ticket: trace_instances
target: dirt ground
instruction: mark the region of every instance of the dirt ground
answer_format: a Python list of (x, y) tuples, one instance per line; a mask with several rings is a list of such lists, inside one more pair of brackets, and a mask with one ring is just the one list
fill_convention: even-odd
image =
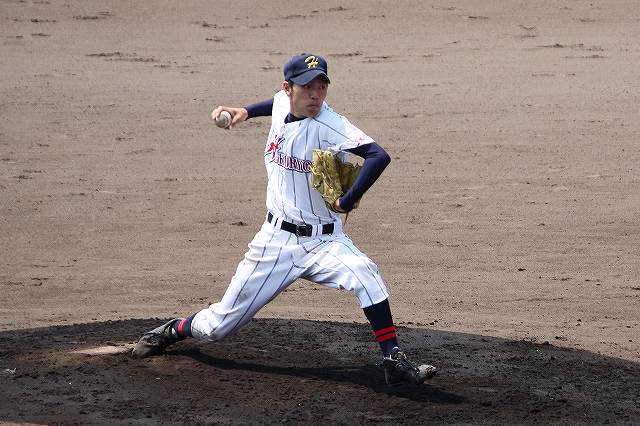
[[(35, 0), (0, 0), (0, 421), (59, 424), (164, 423), (224, 424), (273, 423), (640, 424), (640, 144), (640, 44), (640, 4), (636, 1), (423, 1), (267, 2)], [(390, 152), (392, 163), (346, 223), (347, 234), (377, 263), (392, 293), (391, 302), (401, 341), (413, 358), (438, 364), (442, 373), (426, 386), (386, 388), (373, 337), (353, 296), (300, 281), (265, 308), (245, 331), (218, 345), (184, 341), (164, 357), (133, 361), (124, 353), (142, 332), (168, 318), (190, 314), (220, 299), (250, 240), (263, 221), (266, 182), (262, 151), (269, 125), (267, 118), (250, 120), (232, 132), (212, 126), (209, 113), (217, 104), (241, 106), (269, 97), (280, 88), (285, 59), (306, 50), (326, 57), (332, 82), (327, 101)]]

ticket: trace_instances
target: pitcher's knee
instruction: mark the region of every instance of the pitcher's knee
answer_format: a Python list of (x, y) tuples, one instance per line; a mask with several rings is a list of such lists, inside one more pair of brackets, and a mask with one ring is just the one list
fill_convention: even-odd
[(380, 287), (367, 289), (366, 287), (361, 287), (353, 291), (360, 304), (360, 308), (365, 308), (372, 305), (376, 304), (388, 298), (390, 294), (387, 292), (385, 287)]

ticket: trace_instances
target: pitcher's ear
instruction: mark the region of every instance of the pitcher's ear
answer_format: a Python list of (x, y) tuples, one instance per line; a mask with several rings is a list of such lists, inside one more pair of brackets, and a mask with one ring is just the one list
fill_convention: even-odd
[(287, 81), (285, 80), (283, 83), (283, 89), (288, 96), (290, 96), (293, 89), (291, 84)]

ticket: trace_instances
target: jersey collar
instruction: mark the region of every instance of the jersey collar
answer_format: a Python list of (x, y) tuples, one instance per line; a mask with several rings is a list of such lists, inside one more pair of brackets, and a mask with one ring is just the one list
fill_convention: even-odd
[(286, 117), (284, 121), (285, 123), (286, 124), (297, 121), (300, 121), (305, 119), (308, 117), (297, 117), (295, 116), (291, 113), (289, 113)]

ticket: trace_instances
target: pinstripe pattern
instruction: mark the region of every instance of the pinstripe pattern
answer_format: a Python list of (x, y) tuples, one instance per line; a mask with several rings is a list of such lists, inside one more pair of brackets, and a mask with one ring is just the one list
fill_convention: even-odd
[[(324, 285), (332, 285), (336, 288), (341, 288), (341, 284), (335, 281), (330, 281), (318, 278), (320, 277), (318, 276), (334, 274), (340, 272), (335, 270), (331, 270), (327, 271), (323, 271), (315, 274), (314, 275), (315, 282)], [(363, 304), (358, 292), (354, 291), (354, 294), (358, 300), (361, 305)], [(323, 267), (316, 262), (314, 265), (320, 268), (327, 269), (326, 267)], [(369, 297), (370, 301), (372, 299)]]
[[(269, 241), (260, 250), (250, 249), (246, 257), (261, 256), (252, 269), (240, 268), (233, 279), (242, 282), (240, 290), (234, 290), (231, 285), (227, 292), (237, 292), (233, 298), (223, 297), (222, 301), (198, 313), (191, 326), (194, 336), (214, 340), (219, 340), (236, 331), (253, 317), (257, 312), (297, 279), (304, 278), (331, 288), (350, 290), (356, 297), (361, 307), (370, 306), (387, 298), (388, 293), (380, 275), (367, 257), (359, 251), (345, 235), (341, 233), (320, 241), (311, 237), (300, 239), (302, 243), (291, 233), (273, 228), (272, 224), (264, 223), (262, 231), (254, 239), (257, 246), (262, 238)], [(268, 256), (272, 248), (274, 256)], [(348, 262), (344, 258), (354, 259)]]
[[(290, 187), (292, 192), (293, 198), (293, 203), (298, 212), (300, 218), (302, 223), (306, 224), (304, 217), (304, 213), (298, 204), (297, 196), (296, 191), (297, 186), (296, 183), (296, 175), (297, 173), (293, 170), (290, 171), (291, 185)], [(289, 149), (288, 154), (291, 157), (297, 157), (297, 152), (294, 152), (294, 144), (292, 143), (287, 144)], [(290, 127), (296, 126), (295, 130), (295, 134), (299, 134), (301, 126), (303, 122), (290, 123)], [(286, 186), (281, 186), (281, 188), (287, 188)], [(283, 196), (283, 203), (285, 199)], [(286, 194), (286, 189), (284, 191)]]
[[(269, 179), (267, 190), (267, 208), (277, 216), (298, 224), (320, 224), (340, 220), (339, 216), (328, 209), (320, 194), (310, 184), (309, 166), (313, 157), (313, 149), (329, 150), (335, 152), (340, 152), (374, 141), (343, 117), (324, 104), (320, 113), (315, 117), (287, 123), (283, 120), (289, 110), (288, 97), (276, 95), (274, 99), (274, 115), (265, 150), (271, 154), (264, 157)], [(277, 153), (274, 154), (274, 146), (278, 146)]]
[[(307, 188), (308, 202), (310, 209), (311, 214), (315, 217), (315, 221), (319, 224), (323, 223), (321, 219), (315, 212), (311, 192), (311, 186), (309, 183), (309, 176), (305, 176), (306, 181), (304, 186)], [(312, 155), (310, 155), (311, 151), (308, 145), (310, 140), (309, 135), (309, 126), (307, 121), (305, 128), (305, 146), (304, 150), (305, 154), (303, 158), (308, 161), (312, 161)]]
[[(254, 296), (248, 306), (232, 328), (228, 333), (232, 334), (242, 322), (246, 315), (250, 312), (253, 305), (260, 294), (261, 293), (279, 262), (283, 247), (279, 247), (278, 254), (275, 261), (272, 266), (269, 272), (263, 281), (260, 285)], [(258, 309), (263, 306), (262, 304)]]
[(287, 279), (295, 266), (292, 261), (291, 263), (291, 267), (284, 276), (284, 277), (276, 290), (269, 299), (268, 301), (270, 302), (272, 300), (286, 288), (286, 287), (294, 281), (287, 281)]
[(341, 136), (346, 139), (349, 139), (347, 135), (339, 131), (334, 128), (328, 123), (319, 119), (315, 118), (313, 118), (311, 119), (327, 127), (328, 128)]
[(359, 284), (364, 290), (370, 302), (370, 304), (373, 304), (373, 300), (365, 284), (360, 279), (357, 273), (348, 265), (338, 257), (328, 252), (324, 254), (332, 257), (346, 268), (352, 275), (356, 279)]
[[(346, 141), (353, 142), (349, 144), (341, 149), (354, 148), (364, 143), (369, 143), (374, 141), (359, 130), (345, 119), (337, 122), (333, 116), (325, 114), (321, 114), (318, 116), (311, 119), (315, 121), (334, 132)], [(339, 131), (336, 124), (342, 125), (345, 130), (344, 132)], [(347, 134), (352, 131), (352, 135)]]
[[(250, 280), (254, 274), (260, 264), (261, 264), (262, 260), (255, 262), (253, 270), (248, 275), (241, 286), (233, 303), (231, 306), (231, 310), (235, 307), (246, 285)], [(225, 320), (229, 314), (230, 308), (225, 314), (220, 322), (213, 330), (214, 333), (218, 327), (223, 324)], [(264, 255), (268, 244), (265, 244), (261, 254), (260, 259), (264, 259)], [(274, 233), (271, 237), (268, 242), (271, 243), (276, 234)]]
[[(196, 314), (191, 325), (193, 336), (211, 340), (219, 340), (236, 331), (245, 324), (266, 304), (272, 300), (298, 278), (306, 278), (327, 287), (352, 291), (363, 308), (380, 302), (388, 297), (387, 289), (374, 263), (353, 245), (352, 241), (342, 233), (340, 217), (328, 209), (318, 191), (311, 187), (309, 167), (315, 148), (340, 152), (373, 140), (324, 104), (319, 116), (285, 124), (284, 119), (289, 110), (288, 99), (282, 92), (274, 96), (273, 119), (266, 145), (264, 158), (268, 179), (266, 204), (269, 211), (274, 216), (273, 225), (265, 222), (261, 230), (254, 238), (222, 300)], [(311, 237), (300, 237), (280, 229), (278, 225), (283, 220), (299, 224), (315, 224), (334, 223), (334, 234)]]
[(366, 267), (376, 279), (378, 285), (382, 291), (386, 291), (386, 288), (377, 270), (374, 271), (370, 266), (370, 263), (365, 261), (362, 256), (364, 256), (359, 250), (357, 254), (353, 245), (348, 245), (342, 242), (338, 242), (349, 250), (364, 263)]

